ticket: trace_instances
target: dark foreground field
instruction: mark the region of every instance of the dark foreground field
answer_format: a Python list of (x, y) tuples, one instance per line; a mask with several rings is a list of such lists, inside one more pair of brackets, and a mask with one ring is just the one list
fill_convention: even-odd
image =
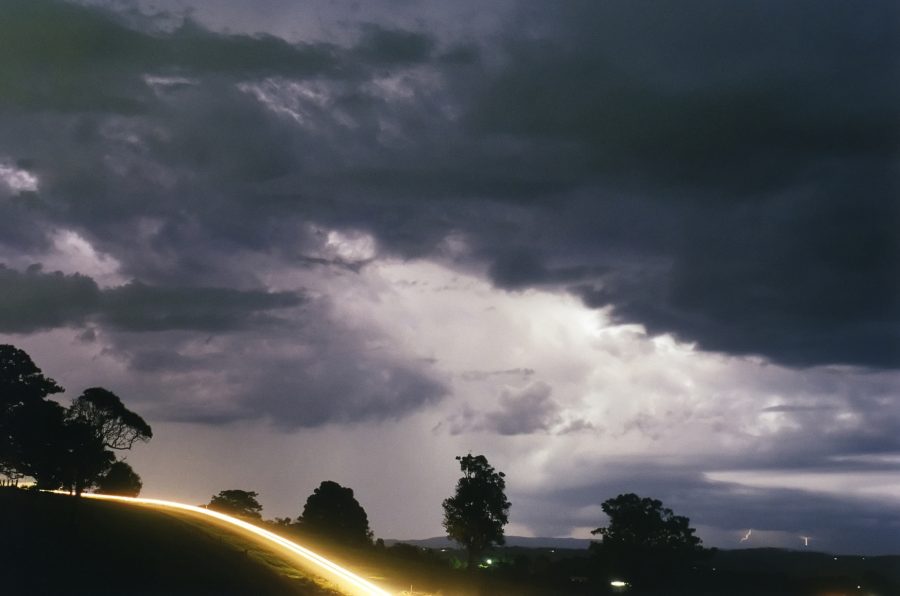
[(74, 595), (208, 595), (212, 596), (281, 595), (321, 596), (334, 594), (293, 569), (278, 569), (279, 562), (263, 551), (242, 544), (180, 516), (112, 503), (13, 489), (0, 489), (0, 526), (4, 535), (0, 541), (0, 594), (5, 596)]
[[(421, 587), (446, 596), (461, 594), (478, 594), (485, 596), (594, 596), (605, 594), (626, 594), (652, 596), (900, 596), (900, 556), (835, 556), (824, 553), (766, 548), (714, 551), (701, 561), (662, 576), (652, 577), (653, 561), (647, 561), (648, 574), (643, 577), (627, 577), (608, 569), (586, 549), (561, 549), (512, 547), (495, 549), (492, 553), (492, 568), (479, 571), (477, 582), (464, 583), (465, 573), (448, 569), (448, 565), (464, 557), (464, 553), (450, 549), (425, 550), (409, 545), (396, 545), (386, 550), (400, 549), (391, 557), (385, 557), (384, 570), (398, 565), (401, 554), (408, 562), (407, 567), (395, 575), (416, 580)], [(632, 585), (626, 589), (616, 589), (609, 584), (612, 578), (628, 579)]]
[[(0, 489), (0, 596), (88, 595), (331, 596), (337, 594), (287, 560), (222, 528), (185, 514), (169, 513), (121, 504), (13, 489)], [(509, 547), (493, 550), (491, 566), (471, 574), (458, 568), (464, 553), (451, 549), (429, 549), (407, 544), (365, 549), (348, 549), (331, 545), (313, 545), (303, 537), (302, 542), (384, 586), (399, 586), (416, 594), (448, 596), (581, 596), (620, 593), (609, 585), (610, 571), (586, 550)], [(626, 593), (659, 595), (874, 596), (900, 596), (900, 557), (858, 557), (769, 549), (712, 552), (709, 557), (661, 581), (641, 583), (637, 577)]]

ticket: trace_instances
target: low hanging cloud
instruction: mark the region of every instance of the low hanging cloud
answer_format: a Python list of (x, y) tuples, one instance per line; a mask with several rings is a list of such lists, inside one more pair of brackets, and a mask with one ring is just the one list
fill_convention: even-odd
[(21, 272), (0, 265), (0, 330), (5, 332), (22, 333), (70, 325), (81, 326), (89, 316), (98, 310), (101, 298), (101, 291), (92, 279), (81, 274), (67, 275), (58, 272), (46, 274), (37, 267)]
[(92, 323), (112, 330), (141, 332), (173, 330), (185, 330), (205, 332), (233, 331), (245, 327), (270, 323), (276, 320), (271, 311), (301, 306), (305, 298), (299, 293), (203, 287), (157, 287), (135, 282), (103, 290), (90, 278), (81, 274), (45, 273), (36, 265), (23, 273), (0, 265), (0, 332), (25, 333), (61, 327), (79, 327)]
[(504, 390), (499, 400), (499, 410), (486, 413), (484, 421), (485, 425), (492, 430), (502, 435), (508, 435), (529, 434), (541, 431), (547, 432), (550, 427), (560, 422), (559, 405), (551, 399), (552, 387), (545, 383), (539, 381), (517, 391), (509, 388)]
[(174, 329), (187, 329), (199, 331), (222, 331), (236, 329), (245, 326), (272, 323), (278, 321), (270, 312), (302, 305), (305, 299), (300, 293), (288, 292), (243, 291), (227, 288), (154, 287), (137, 282), (104, 291), (100, 321), (116, 329), (132, 331), (156, 331)]
[(503, 370), (472, 370), (464, 371), (461, 375), (462, 379), (468, 381), (479, 381), (496, 377), (504, 377), (508, 376), (513, 377), (528, 378), (534, 375), (536, 371), (530, 368), (512, 368)]
[(151, 334), (146, 327), (102, 329), (94, 341), (101, 343), (103, 352), (126, 366), (131, 392), (147, 403), (149, 416), (163, 420), (206, 424), (217, 426), (260, 419), (285, 432), (334, 424), (349, 425), (366, 422), (395, 421), (440, 402), (450, 391), (441, 374), (403, 354), (368, 348), (378, 336), (378, 330), (353, 328), (336, 319), (327, 302), (312, 300), (289, 318), (279, 318), (276, 324), (243, 325), (229, 330), (205, 330), (200, 337), (193, 329), (154, 329)]
[(344, 345), (323, 353), (319, 352), (300, 359), (278, 359), (260, 363), (259, 374), (251, 376), (241, 391), (241, 402), (245, 410), (236, 418), (250, 418), (260, 413), (268, 416), (276, 428), (316, 427), (326, 424), (345, 424), (397, 420), (435, 404), (448, 394), (446, 385), (432, 374), (392, 358), (376, 357), (362, 358), (355, 346)]
[[(550, 385), (542, 381), (537, 381), (520, 388), (504, 387), (499, 396), (496, 409), (478, 411), (469, 406), (449, 419), (449, 432), (454, 435), (466, 432), (485, 432), (505, 436), (510, 436), (553, 433), (564, 434), (594, 430), (593, 424), (583, 419), (567, 417), (560, 404), (551, 398), (553, 390)], [(479, 381), (499, 373), (489, 373), (489, 375), (477, 377)], [(512, 371), (500, 371), (500, 374), (519, 371), (516, 369)], [(476, 380), (470, 377), (466, 380)]]

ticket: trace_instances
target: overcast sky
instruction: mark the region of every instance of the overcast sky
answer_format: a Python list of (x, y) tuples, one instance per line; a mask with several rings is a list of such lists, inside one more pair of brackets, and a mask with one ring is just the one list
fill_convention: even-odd
[[(459, 474), (455, 455), (480, 452), (507, 475), (511, 514), (507, 534), (586, 537), (605, 522), (599, 503), (626, 491), (652, 496), (691, 520), (709, 546), (802, 546), (839, 552), (900, 553), (900, 161), (900, 5), (892, 1), (613, 2), (346, 0), (0, 0), (0, 341), (21, 347), (74, 398), (89, 385), (110, 388), (151, 423), (156, 437), (127, 456), (144, 480), (144, 494), (201, 503), (223, 488), (257, 490), (267, 517), (300, 515), (304, 500), (323, 479), (353, 487), (378, 537), (419, 538), (441, 534), (441, 506)], [(752, 544), (738, 541), (752, 527)]]

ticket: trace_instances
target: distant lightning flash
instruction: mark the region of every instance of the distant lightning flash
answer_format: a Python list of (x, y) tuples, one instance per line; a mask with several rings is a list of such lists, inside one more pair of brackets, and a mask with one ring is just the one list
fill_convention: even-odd
[(800, 536), (800, 537), (804, 542), (804, 546), (808, 546), (809, 545), (809, 541), (811, 538), (812, 537), (804, 536)]
[(740, 539), (741, 544), (742, 543), (749, 540), (752, 534), (752, 529), (748, 529), (747, 533)]

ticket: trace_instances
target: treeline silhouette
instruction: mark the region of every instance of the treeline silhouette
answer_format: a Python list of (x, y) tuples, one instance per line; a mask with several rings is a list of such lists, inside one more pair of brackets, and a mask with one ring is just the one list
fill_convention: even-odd
[(452, 496), (443, 501), (444, 525), (448, 537), (460, 545), (460, 549), (429, 549), (402, 543), (387, 545), (382, 538), (373, 542), (366, 512), (351, 489), (326, 480), (309, 496), (298, 518), (277, 518), (262, 522), (262, 509), (255, 491), (227, 489), (212, 497), (206, 507), (268, 525), (277, 531), (305, 540), (362, 551), (365, 558), (378, 558), (380, 567), (399, 568), (398, 575), (415, 579), (432, 591), (449, 587), (463, 592), (541, 594), (594, 594), (620, 591), (674, 593), (686, 585), (695, 589), (712, 550), (704, 549), (686, 517), (676, 515), (659, 501), (629, 493), (605, 501), (602, 506), (610, 522), (593, 532), (602, 538), (584, 552), (570, 551), (571, 556), (536, 557), (534, 549), (497, 549), (505, 543), (504, 531), (511, 505), (505, 494), (505, 474), (496, 470), (483, 455), (457, 456), (462, 474)]
[[(353, 490), (342, 486), (334, 481), (327, 480), (322, 482), (307, 499), (301, 514), (295, 518), (277, 518), (265, 522), (283, 532), (295, 534), (318, 541), (342, 546), (359, 547), (371, 547), (373, 543), (373, 533), (369, 526), (367, 513), (355, 498)], [(251, 521), (261, 521), (262, 507), (257, 500), (258, 492), (236, 489), (228, 489), (220, 492), (211, 498), (207, 508)]]
[[(593, 532), (600, 538), (585, 549), (504, 547), (503, 524), (491, 525), (508, 513), (508, 505), (500, 481), (503, 477), (481, 456), (469, 455), (457, 458), (465, 467), (454, 494), (444, 502), (445, 528), (460, 548), (428, 548), (416, 544), (372, 539), (367, 514), (350, 489), (331, 481), (322, 482), (306, 502), (300, 516), (264, 520), (256, 491), (232, 489), (219, 492), (205, 506), (258, 523), (296, 540), (330, 548), (356, 560), (366, 561), (385, 576), (404, 579), (411, 587), (407, 594), (428, 594), (544, 596), (580, 596), (621, 593), (651, 595), (743, 595), (792, 596), (852, 593), (873, 594), (900, 594), (900, 579), (884, 570), (899, 567), (900, 558), (834, 557), (820, 553), (757, 549), (730, 552), (704, 548), (688, 518), (677, 515), (659, 500), (628, 493), (608, 499), (601, 504), (609, 522)], [(480, 531), (494, 538), (475, 555), (450, 532)], [(490, 513), (489, 498), (499, 507)]]
[(131, 449), (135, 443), (148, 441), (152, 436), (151, 427), (137, 414), (125, 407), (119, 397), (107, 389), (96, 387), (86, 389), (66, 408), (47, 397), (65, 391), (56, 381), (45, 376), (26, 352), (11, 345), (0, 345), (0, 472), (5, 478), (4, 483), (15, 486), (24, 477), (34, 478), (36, 488), (52, 490), (64, 489), (79, 495), (86, 490), (97, 488), (108, 493), (135, 495), (141, 490), (141, 480), (127, 462), (117, 459), (115, 452)]
[[(503, 548), (511, 504), (505, 495), (505, 474), (492, 467), (485, 456), (469, 454), (457, 457), (462, 472), (453, 494), (442, 502), (445, 533), (461, 548), (429, 549), (402, 543), (389, 545), (382, 539), (374, 540), (368, 516), (351, 489), (326, 479), (308, 496), (298, 517), (264, 520), (258, 492), (231, 488), (212, 496), (206, 507), (271, 527), (278, 532), (356, 553), (430, 590), (465, 594), (578, 595), (626, 592), (646, 594), (813, 594), (837, 590), (867, 589), (875, 593), (900, 593), (896, 581), (870, 570), (838, 575), (797, 576), (787, 572), (777, 574), (766, 568), (727, 567), (728, 558), (702, 545), (687, 517), (677, 515), (658, 500), (626, 492), (601, 503), (609, 522), (592, 533), (600, 538), (585, 550)], [(137, 495), (141, 489), (140, 476), (115, 454), (153, 437), (151, 428), (139, 415), (126, 408), (117, 395), (101, 387), (87, 388), (66, 407), (48, 398), (64, 390), (38, 368), (27, 353), (11, 345), (0, 345), (0, 473), (12, 487), (28, 476), (39, 489), (64, 489), (78, 495), (89, 489), (112, 494)]]

